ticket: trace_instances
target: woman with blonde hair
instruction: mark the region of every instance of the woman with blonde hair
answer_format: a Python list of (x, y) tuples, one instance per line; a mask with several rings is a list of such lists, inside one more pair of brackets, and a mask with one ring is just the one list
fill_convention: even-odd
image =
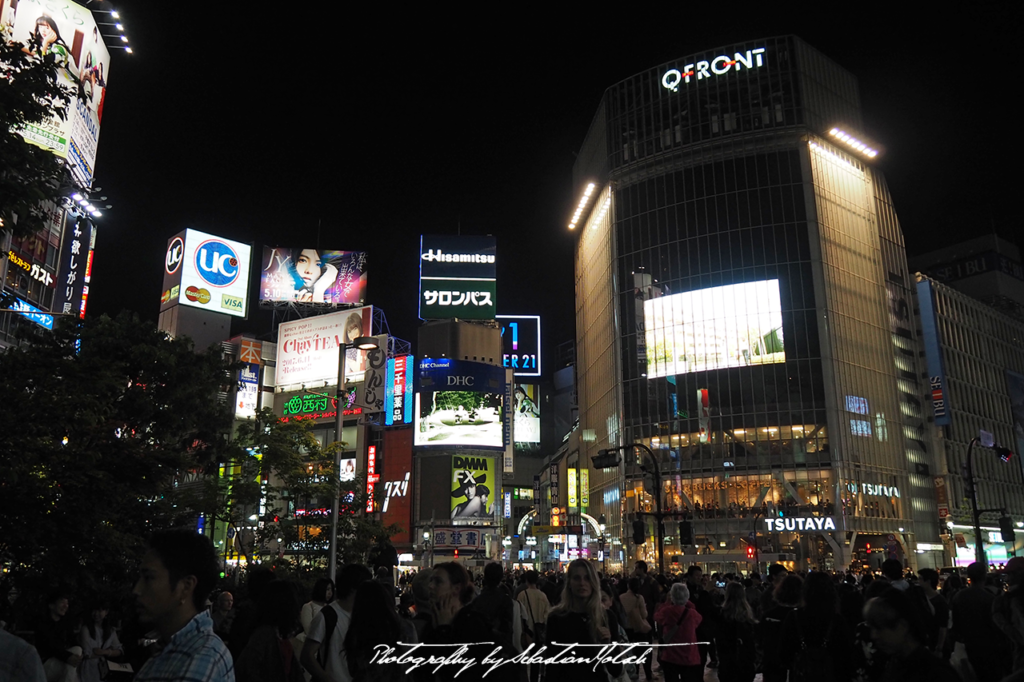
[(756, 670), (755, 627), (757, 623), (750, 605), (747, 601), (744, 586), (738, 582), (730, 582), (725, 589), (725, 600), (721, 608), (717, 638), (720, 666), (718, 672), (720, 682), (753, 682)]
[[(600, 582), (596, 570), (588, 560), (578, 559), (570, 563), (566, 573), (567, 577), (559, 604), (552, 609), (548, 617), (546, 632), (546, 637), (549, 647), (559, 644), (574, 644), (589, 645), (606, 644), (618, 640), (619, 622), (612, 611), (604, 609)], [(552, 671), (560, 675), (564, 672), (569, 674), (571, 679), (598, 682), (607, 682), (609, 676), (616, 677), (622, 674), (622, 664), (596, 665), (585, 663), (559, 665)], [(586, 646), (573, 649), (569, 656), (592, 659), (600, 651), (600, 647)], [(556, 645), (554, 651), (561, 651)]]

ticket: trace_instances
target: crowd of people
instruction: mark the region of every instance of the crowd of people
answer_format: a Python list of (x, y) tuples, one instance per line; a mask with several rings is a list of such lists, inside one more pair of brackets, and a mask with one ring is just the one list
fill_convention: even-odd
[[(765, 682), (1019, 682), (1024, 680), (1024, 558), (1011, 559), (1002, 573), (989, 573), (982, 564), (971, 564), (965, 580), (953, 573), (942, 582), (933, 568), (911, 574), (895, 559), (884, 562), (881, 574), (790, 573), (782, 564), (772, 564), (766, 575), (705, 574), (696, 564), (680, 575), (652, 575), (640, 560), (629, 575), (601, 576), (593, 561), (573, 560), (563, 572), (507, 571), (493, 562), (475, 576), (454, 560), (402, 576), (396, 584), (391, 570), (356, 564), (343, 566), (333, 580), (321, 578), (307, 596), (297, 583), (264, 570), (250, 571), (243, 595), (215, 589), (220, 565), (207, 538), (188, 531), (167, 531), (151, 537), (132, 594), (135, 615), (112, 621), (110, 603), (97, 599), (69, 616), (70, 595), (58, 590), (48, 595), (46, 609), (33, 620), (19, 619), (17, 589), (0, 608), (0, 681), (65, 682), (112, 680), (214, 682), (443, 682), (456, 679), (484, 679), (512, 682), (567, 679), (602, 682), (703, 681), (706, 669), (716, 669), (719, 682), (752, 682), (759, 673)], [(459, 656), (476, 664), (425, 665), (400, 656), (417, 645), (420, 653)], [(489, 667), (484, 660), (507, 662)]]

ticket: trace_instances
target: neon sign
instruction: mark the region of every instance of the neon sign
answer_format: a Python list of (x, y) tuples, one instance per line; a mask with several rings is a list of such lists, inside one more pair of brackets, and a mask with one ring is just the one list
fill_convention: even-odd
[(368, 445), (367, 464), (367, 473), (366, 490), (368, 498), (366, 508), (366, 512), (371, 513), (374, 511), (373, 497), (374, 488), (374, 484), (379, 481), (379, 476), (376, 472), (376, 446)]
[(733, 69), (739, 72), (743, 68), (751, 69), (763, 66), (763, 56), (766, 48), (757, 48), (744, 53), (736, 52), (731, 59), (726, 55), (718, 56), (709, 61), (702, 60), (686, 65), (683, 71), (672, 69), (666, 71), (661, 80), (663, 87), (677, 93), (680, 82), (690, 83), (690, 79), (695, 76), (698, 81), (709, 78), (713, 75), (723, 75)]

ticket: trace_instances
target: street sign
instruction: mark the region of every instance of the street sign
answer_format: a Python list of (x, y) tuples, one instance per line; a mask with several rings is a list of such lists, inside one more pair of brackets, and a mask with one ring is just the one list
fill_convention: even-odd
[(227, 531), (227, 539), (230, 539), (229, 540), (234, 538), (236, 532), (234, 527), (229, 527)]

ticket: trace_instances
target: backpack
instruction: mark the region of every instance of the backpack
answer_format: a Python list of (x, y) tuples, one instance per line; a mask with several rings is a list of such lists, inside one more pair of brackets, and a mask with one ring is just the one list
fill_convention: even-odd
[(338, 621), (338, 615), (335, 609), (329, 604), (320, 610), (324, 617), (325, 627), (325, 633), (323, 639), (317, 652), (317, 661), (326, 671), (326, 666), (328, 646)]
[(831, 654), (828, 650), (828, 646), (833, 630), (833, 623), (830, 624), (823, 641), (819, 647), (812, 647), (808, 645), (800, 627), (799, 619), (795, 618), (800, 644), (792, 665), (789, 678), (789, 682), (833, 682), (837, 679)]

